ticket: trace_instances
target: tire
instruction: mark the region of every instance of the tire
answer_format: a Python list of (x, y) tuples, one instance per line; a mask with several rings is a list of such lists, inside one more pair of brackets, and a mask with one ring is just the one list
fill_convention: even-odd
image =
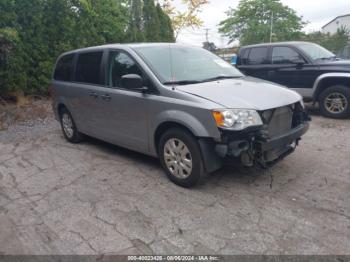
[[(203, 182), (206, 175), (204, 167), (200, 148), (196, 138), (187, 131), (179, 128), (172, 128), (167, 131), (161, 136), (158, 148), (159, 155), (161, 163), (169, 179), (174, 183), (182, 187), (189, 188)], [(170, 149), (174, 151), (171, 154)], [(173, 145), (178, 147), (170, 147)], [(191, 161), (191, 165), (188, 163)]]
[(73, 143), (78, 143), (82, 141), (84, 137), (83, 134), (82, 134), (78, 131), (72, 116), (70, 112), (65, 108), (63, 108), (60, 112), (60, 118), (61, 128), (64, 136), (68, 142)]
[(323, 116), (338, 119), (342, 119), (350, 116), (350, 87), (340, 85), (336, 85), (326, 88), (321, 94), (319, 98), (319, 103), (320, 111)]

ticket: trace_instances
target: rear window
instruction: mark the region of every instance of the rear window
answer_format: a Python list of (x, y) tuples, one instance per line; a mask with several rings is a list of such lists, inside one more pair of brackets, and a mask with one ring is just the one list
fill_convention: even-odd
[(101, 66), (103, 51), (98, 51), (100, 52), (92, 52), (79, 54), (79, 55), (76, 68), (76, 72), (75, 81), (83, 83), (94, 84), (101, 84)]
[(57, 63), (56, 68), (54, 74), (54, 79), (60, 81), (71, 81), (73, 66), (74, 54), (69, 54), (71, 55), (66, 55), (60, 58), (58, 62)]
[(266, 47), (257, 47), (251, 49), (249, 54), (247, 64), (251, 65), (255, 65), (268, 64), (268, 48)]

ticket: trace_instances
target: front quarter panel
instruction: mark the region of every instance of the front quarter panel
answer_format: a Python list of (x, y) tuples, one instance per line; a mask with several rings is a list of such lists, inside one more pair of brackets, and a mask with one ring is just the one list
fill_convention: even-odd
[(217, 140), (220, 139), (220, 133), (217, 127), (214, 119), (209, 108), (204, 107), (204, 105), (198, 102), (162, 96), (154, 96), (154, 100), (151, 104), (149, 113), (150, 117), (150, 135), (149, 139), (150, 143), (150, 151), (152, 155), (156, 155), (155, 134), (158, 127), (163, 124), (170, 122), (182, 125), (188, 129), (197, 137), (209, 137)]

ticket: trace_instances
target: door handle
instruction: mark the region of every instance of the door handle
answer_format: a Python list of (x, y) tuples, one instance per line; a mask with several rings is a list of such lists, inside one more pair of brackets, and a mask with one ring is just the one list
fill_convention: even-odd
[(89, 96), (94, 98), (98, 98), (98, 94), (95, 92), (91, 92), (90, 91)]
[(101, 95), (101, 98), (106, 101), (110, 101), (111, 100), (111, 96), (107, 94), (103, 94), (105, 95)]

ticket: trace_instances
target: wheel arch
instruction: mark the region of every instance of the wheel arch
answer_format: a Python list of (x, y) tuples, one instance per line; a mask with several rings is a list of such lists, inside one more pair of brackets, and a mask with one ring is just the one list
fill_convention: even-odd
[(61, 103), (58, 103), (57, 108), (57, 112), (58, 116), (62, 116), (61, 115), (63, 109), (67, 109), (67, 107), (63, 102), (59, 102)]
[(155, 130), (153, 137), (153, 141), (156, 154), (158, 155), (158, 147), (160, 140), (161, 136), (168, 130), (172, 128), (179, 128), (184, 130), (188, 132), (195, 137), (197, 137), (196, 136), (192, 130), (186, 125), (177, 121), (171, 120), (167, 121), (166, 121), (159, 124)]
[(336, 85), (342, 85), (347, 87), (350, 88), (350, 73), (328, 73), (320, 76), (319, 76), (315, 82), (313, 89), (313, 100), (317, 102), (320, 96), (320, 95), (323, 91), (329, 87)]
[(160, 113), (153, 118), (151, 122), (151, 127), (149, 135), (150, 145), (150, 149), (152, 153), (157, 154), (157, 140), (162, 133), (168, 128), (175, 127), (179, 127), (183, 128), (188, 131), (195, 137), (199, 138), (203, 137), (220, 138), (220, 134), (214, 122), (216, 122), (205, 114), (193, 114), (180, 110), (167, 110)]
[(154, 134), (154, 146), (156, 151), (156, 155), (159, 157), (158, 147), (162, 134), (168, 130), (172, 128), (179, 128), (185, 130), (198, 139), (198, 143), (201, 151), (203, 162), (204, 160), (204, 167), (206, 171), (210, 173), (217, 170), (221, 168), (223, 164), (222, 159), (219, 158), (217, 154), (215, 154), (215, 144), (213, 139), (208, 137), (199, 137), (194, 134), (189, 127), (181, 123), (174, 121), (167, 121), (160, 124), (157, 128)]

